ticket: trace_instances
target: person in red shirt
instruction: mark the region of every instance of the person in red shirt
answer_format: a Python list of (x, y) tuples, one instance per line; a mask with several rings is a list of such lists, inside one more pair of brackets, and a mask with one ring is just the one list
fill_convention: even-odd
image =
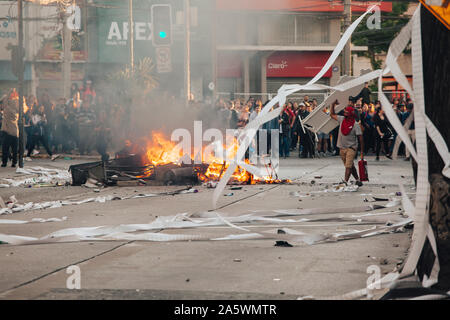
[(82, 99), (83, 101), (86, 100), (86, 96), (89, 95), (92, 97), (91, 101), (94, 102), (95, 100), (96, 94), (95, 90), (92, 86), (92, 82), (91, 80), (87, 80), (85, 86), (83, 87), (82, 94)]

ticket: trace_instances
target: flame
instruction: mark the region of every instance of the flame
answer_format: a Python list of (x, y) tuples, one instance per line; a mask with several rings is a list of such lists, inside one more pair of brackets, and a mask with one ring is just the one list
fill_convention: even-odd
[[(177, 164), (181, 165), (182, 158), (186, 156), (176, 143), (167, 139), (163, 133), (159, 131), (152, 131), (151, 139), (146, 141), (146, 149), (144, 162), (148, 165), (158, 166), (168, 164)], [(203, 172), (197, 172), (199, 180), (204, 182), (213, 181), (219, 181), (224, 173), (230, 167), (230, 160), (235, 158), (239, 147), (239, 142), (234, 136), (233, 139), (223, 146), (216, 145), (216, 150), (223, 151), (222, 155), (217, 156), (213, 153), (209, 154), (205, 154), (205, 148), (201, 150), (203, 163), (209, 164), (207, 170)], [(245, 169), (238, 166), (230, 179), (230, 183), (245, 183), (252, 184), (263, 183), (270, 184), (284, 182), (273, 178), (268, 171), (268, 175), (263, 177), (256, 177)], [(193, 150), (192, 154), (187, 156), (193, 161), (200, 150)], [(248, 164), (250, 163), (248, 159), (244, 160)]]
[(176, 163), (180, 160), (183, 155), (181, 149), (177, 148), (175, 143), (165, 138), (163, 133), (152, 131), (152, 140), (147, 142), (147, 146), (146, 151), (147, 160), (152, 164), (156, 166), (161, 165), (172, 163)]

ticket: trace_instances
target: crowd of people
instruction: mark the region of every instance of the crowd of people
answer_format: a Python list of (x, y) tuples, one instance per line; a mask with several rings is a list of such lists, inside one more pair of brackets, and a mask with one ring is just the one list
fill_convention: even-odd
[[(309, 126), (303, 122), (318, 106), (318, 102), (315, 98), (311, 100), (306, 94), (303, 99), (287, 101), (279, 117), (263, 125), (261, 129), (269, 130), (278, 128), (280, 135), (279, 145), (280, 149), (280, 156), (285, 158), (289, 157), (291, 152), (298, 150), (298, 157), (303, 158), (339, 156), (339, 150), (337, 146), (338, 126), (330, 132), (316, 132)], [(352, 102), (357, 112), (357, 121), (363, 133), (364, 145), (364, 154), (374, 154), (378, 162), (382, 153), (391, 160), (395, 139), (397, 134), (386, 117), (379, 101), (371, 101), (371, 93), (367, 82), (359, 95), (353, 98)], [(215, 108), (218, 115), (218, 120), (222, 127), (233, 128), (242, 128), (256, 117), (268, 101), (263, 103), (261, 99), (250, 98), (247, 102), (237, 99), (232, 100), (220, 99), (216, 102)], [(393, 109), (403, 125), (413, 110), (413, 104), (411, 98), (403, 97), (392, 99)], [(406, 155), (409, 160), (408, 150), (401, 143), (398, 155)], [(409, 128), (409, 135), (413, 138), (414, 123), (412, 122)], [(330, 115), (330, 106), (326, 106), (322, 111)], [(343, 115), (343, 111), (337, 114)]]
[[(77, 154), (84, 155), (96, 151), (106, 161), (109, 157), (107, 149), (114, 141), (114, 137), (111, 133), (111, 127), (126, 127), (127, 115), (126, 108), (117, 104), (106, 104), (103, 96), (98, 96), (92, 86), (92, 82), (88, 79), (80, 89), (75, 82), (71, 88), (71, 98), (52, 99), (48, 93), (44, 92), (38, 99), (33, 95), (24, 98), (23, 115), (25, 138), (25, 161), (32, 161), (31, 157), (43, 152), (42, 147), (53, 161), (62, 153), (67, 154)], [(2, 153), (2, 167), (5, 167), (10, 159), (13, 167), (17, 165), (18, 142), (19, 132), (18, 124), (19, 102), (19, 96), (16, 89), (12, 89), (0, 98), (0, 125), (2, 136), (0, 140)]]
[[(52, 159), (56, 159), (61, 153), (67, 154), (76, 153), (82, 155), (96, 151), (104, 161), (109, 158), (108, 151), (119, 148), (124, 136), (119, 134), (130, 127), (130, 106), (106, 100), (104, 96), (97, 93), (88, 79), (79, 89), (77, 83), (72, 85), (70, 99), (60, 98), (55, 100), (46, 91), (38, 98), (32, 95), (24, 98), (25, 161), (32, 161), (31, 158), (44, 150)], [(319, 105), (317, 100), (305, 95), (302, 99), (287, 101), (280, 116), (262, 125), (260, 129), (270, 130), (279, 129), (279, 142), (280, 156), (286, 158), (293, 152), (298, 152), (298, 157), (305, 158), (336, 156), (340, 154), (337, 146), (338, 126), (330, 132), (314, 132), (304, 121)], [(364, 142), (364, 150), (365, 155), (373, 153), (379, 161), (381, 151), (386, 157), (391, 158), (396, 134), (384, 113), (379, 102), (370, 100), (370, 91), (367, 85), (354, 100), (354, 106), (357, 111), (357, 120), (362, 129)], [(250, 98), (246, 101), (239, 99), (219, 99), (213, 103), (201, 103), (199, 118), (207, 114), (214, 127), (234, 129), (242, 129), (251, 121), (256, 118), (268, 101), (264, 103), (261, 99)], [(2, 166), (5, 167), (10, 159), (13, 167), (17, 165), (18, 135), (18, 93), (13, 89), (0, 99), (0, 120), (2, 152)], [(394, 98), (392, 104), (399, 119), (403, 124), (411, 113), (413, 106), (411, 99)], [(402, 146), (399, 153), (408, 156), (408, 151)], [(329, 105), (322, 112), (330, 113)], [(270, 137), (268, 143), (268, 153), (270, 150)], [(409, 129), (414, 131), (414, 122)]]

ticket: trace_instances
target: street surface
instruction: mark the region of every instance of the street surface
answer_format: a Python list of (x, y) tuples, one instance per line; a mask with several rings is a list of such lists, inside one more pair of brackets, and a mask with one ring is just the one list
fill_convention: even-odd
[[(410, 243), (411, 230), (407, 229), (402, 232), (378, 235), (371, 237), (310, 245), (303, 243), (291, 243), (294, 247), (277, 247), (272, 239), (213, 241), (148, 242), (142, 241), (91, 241), (14, 246), (7, 244), (0, 245), (0, 299), (294, 299), (305, 296), (326, 297), (344, 294), (365, 287), (368, 278), (367, 267), (373, 265), (379, 266), (383, 274), (391, 272), (405, 259)], [(368, 205), (363, 200), (372, 196), (391, 199), (399, 189), (398, 184), (403, 183), (410, 198), (415, 194), (411, 165), (401, 159), (394, 161), (383, 158), (377, 163), (372, 156), (367, 158), (370, 182), (366, 182), (357, 192), (320, 192), (341, 181), (344, 169), (339, 157), (300, 159), (293, 154), (291, 158), (280, 160), (281, 177), (293, 180), (291, 185), (259, 185), (245, 186), (240, 190), (232, 190), (228, 187), (220, 199), (218, 211), (224, 216), (236, 216), (258, 210), (269, 211), (283, 209), (318, 208), (345, 208)], [(186, 213), (201, 213), (212, 209), (212, 190), (200, 185), (195, 187), (199, 192), (149, 198), (83, 204), (58, 208), (14, 213), (0, 216), (0, 219), (29, 220), (36, 218), (57, 218), (68, 217), (66, 221), (10, 225), (0, 223), (0, 234), (41, 237), (58, 230), (70, 228), (149, 223), (158, 217)], [(64, 187), (28, 188), (22, 187), (0, 188), (0, 195), (5, 202), (14, 194), (19, 203), (69, 199), (82, 199), (112, 194), (121, 196), (145, 193), (156, 193), (178, 190), (184, 186), (143, 186), (102, 188), (100, 192), (84, 187)], [(377, 210), (368, 213), (389, 213), (376, 216), (380, 223), (336, 220), (341, 216), (349, 218), (356, 213), (346, 213), (289, 217), (293, 219), (308, 218), (330, 218), (323, 221), (287, 223), (256, 222), (239, 224), (253, 232), (273, 230), (284, 227), (307, 233), (324, 233), (367, 229), (375, 225), (383, 225), (391, 218), (399, 218), (401, 205)], [(245, 232), (225, 225), (201, 228), (160, 230), (168, 234), (191, 234), (218, 237)], [(26, 163), (26, 167), (36, 166), (65, 169), (74, 164), (92, 161), (91, 159), (63, 160), (36, 159)], [(66, 283), (69, 276), (65, 269), (75, 264), (81, 269), (81, 290), (67, 290)], [(14, 168), (0, 169), (0, 178), (17, 177)], [(386, 202), (373, 202), (369, 204), (386, 204)]]

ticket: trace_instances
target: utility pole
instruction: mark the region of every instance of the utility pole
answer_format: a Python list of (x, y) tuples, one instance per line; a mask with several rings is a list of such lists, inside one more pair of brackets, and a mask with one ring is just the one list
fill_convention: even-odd
[[(67, 12), (62, 12), (63, 18), (63, 91), (64, 97), (70, 99), (71, 79), (71, 72), (72, 54), (71, 50), (72, 44), (72, 30), (68, 26), (67, 21), (68, 19)], [(63, 10), (65, 9), (60, 9)]]
[(129, 28), (128, 26), (129, 31), (130, 51), (130, 66), (133, 73), (134, 71), (134, 28), (133, 23), (134, 25), (133, 10), (133, 0), (129, 0)]
[[(352, 76), (351, 75), (351, 36), (344, 48), (343, 61), (343, 67), (344, 75)], [(344, 27), (346, 31), (351, 24), (352, 22), (351, 0), (344, 0)]]
[(217, 95), (217, 5), (216, 1), (213, 1), (212, 8), (213, 11), (211, 16), (212, 16), (211, 20), (212, 28), (212, 53), (211, 51), (212, 57), (212, 81), (214, 85), (213, 93), (212, 95), (212, 99), (213, 103), (215, 103)]
[(19, 106), (19, 167), (23, 169), (24, 163), (23, 164), (24, 147), (24, 133), (23, 112), (24, 114), (23, 106), (24, 102), (23, 98), (24, 94), (24, 62), (23, 58), (24, 54), (23, 45), (23, 0), (18, 0), (18, 33), (19, 31), (18, 40), (18, 51), (19, 59), (18, 84)]
[(184, 0), (185, 22), (185, 102), (187, 108), (191, 97), (191, 80), (190, 57), (190, 0)]

